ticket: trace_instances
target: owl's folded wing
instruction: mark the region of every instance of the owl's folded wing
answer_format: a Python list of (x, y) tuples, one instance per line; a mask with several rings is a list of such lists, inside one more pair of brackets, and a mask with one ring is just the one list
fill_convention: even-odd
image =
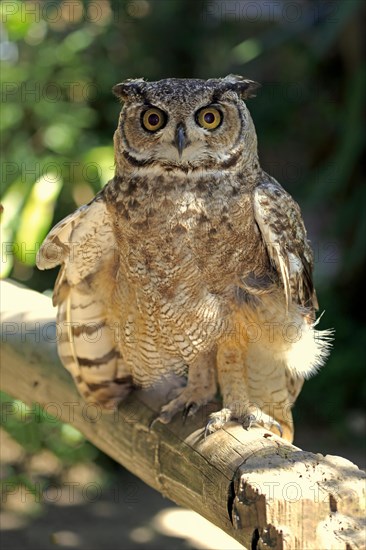
[(121, 372), (119, 351), (114, 328), (110, 318), (109, 308), (113, 300), (113, 292), (117, 267), (116, 243), (110, 216), (101, 193), (94, 199), (60, 222), (50, 231), (37, 255), (37, 264), (40, 269), (47, 269), (62, 264), (55, 286), (53, 301), (58, 307), (57, 323), (58, 349), (60, 357), (64, 365), (72, 374), (80, 392), (85, 399), (97, 401), (106, 408), (113, 409), (130, 389), (130, 377), (125, 372)]
[(257, 186), (254, 192), (254, 215), (267, 249), (271, 263), (278, 274), (283, 284), (287, 308), (294, 302), (313, 311), (318, 308), (317, 300), (312, 280), (313, 262), (312, 252), (307, 239), (306, 233), (299, 206), (292, 198), (280, 185), (275, 179), (271, 178)]
[[(49, 269), (61, 264), (65, 272), (64, 275), (69, 285), (74, 286), (92, 274), (98, 272), (101, 262), (105, 262), (111, 255), (116, 248), (116, 243), (110, 218), (102, 194), (98, 194), (91, 202), (81, 207), (61, 221), (53, 228), (45, 239), (37, 255), (37, 268), (42, 269)], [(56, 292), (55, 306), (57, 303), (57, 287)]]

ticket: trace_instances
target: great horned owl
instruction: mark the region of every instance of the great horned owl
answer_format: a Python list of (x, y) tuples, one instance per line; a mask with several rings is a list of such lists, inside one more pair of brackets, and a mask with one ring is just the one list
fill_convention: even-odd
[(254, 420), (292, 440), (293, 427), (290, 409), (300, 390), (304, 379), (316, 371), (328, 355), (329, 331), (315, 332), (317, 302), (312, 280), (313, 258), (298, 205), (276, 180), (263, 171), (258, 160), (256, 131), (244, 100), (252, 96), (259, 84), (233, 74), (221, 79), (167, 79), (155, 82), (129, 80), (114, 86), (114, 92), (124, 103), (114, 137), (116, 174), (90, 203), (81, 207), (53, 228), (39, 251), (37, 263), (41, 270), (62, 264), (54, 291), (54, 304), (58, 306), (59, 353), (64, 365), (71, 373), (82, 396), (110, 409), (114, 409), (133, 387), (149, 388), (174, 373), (188, 376), (186, 386), (177, 390), (174, 398), (162, 408), (159, 420), (167, 423), (178, 410), (188, 409), (191, 414), (214, 397), (219, 385), (224, 408), (211, 416), (207, 432), (213, 432), (232, 419), (247, 425)]

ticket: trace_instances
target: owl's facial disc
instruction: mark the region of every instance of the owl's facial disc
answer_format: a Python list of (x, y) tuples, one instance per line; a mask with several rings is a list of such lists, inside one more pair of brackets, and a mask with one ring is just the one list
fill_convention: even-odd
[(247, 125), (247, 118), (244, 104), (233, 95), (221, 97), (212, 102), (212, 95), (198, 94), (186, 101), (182, 100), (178, 105), (175, 100), (168, 101), (162, 97), (148, 98), (141, 101), (126, 102), (121, 115), (119, 131), (122, 146), (132, 167), (142, 166), (144, 167), (161, 165), (185, 169), (197, 169), (221, 167), (234, 156), (238, 157), (238, 150)]
[(128, 81), (117, 86), (116, 93), (123, 98), (124, 103), (116, 136), (116, 146), (132, 169), (155, 167), (183, 170), (228, 169), (256, 156), (256, 138), (254, 128), (243, 98), (249, 97), (253, 84), (240, 78), (231, 76), (225, 79), (216, 79), (205, 81), (196, 79), (170, 79), (149, 83), (142, 80)]

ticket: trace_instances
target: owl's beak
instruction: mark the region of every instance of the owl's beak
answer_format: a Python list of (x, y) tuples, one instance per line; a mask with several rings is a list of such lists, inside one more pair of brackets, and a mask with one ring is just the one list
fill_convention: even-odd
[(181, 123), (179, 123), (176, 128), (175, 135), (174, 143), (177, 148), (180, 159), (182, 156), (183, 150), (186, 146), (187, 142), (184, 125)]

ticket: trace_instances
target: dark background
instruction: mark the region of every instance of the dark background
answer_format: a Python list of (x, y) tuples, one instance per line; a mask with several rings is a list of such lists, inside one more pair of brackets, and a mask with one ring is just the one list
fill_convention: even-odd
[[(301, 0), (216, 1), (152, 0), (82, 2), (78, 0), (59, 2), (2, 2), (2, 178), (2, 275), (42, 292), (51, 289), (58, 271), (40, 272), (34, 267), (35, 252), (51, 226), (88, 200), (113, 176), (112, 138), (120, 107), (110, 88), (125, 78), (142, 77), (153, 80), (170, 76), (208, 78), (237, 73), (263, 84), (256, 97), (248, 102), (257, 130), (262, 167), (280, 182), (300, 203), (315, 255), (315, 280), (322, 317), (320, 328), (335, 327), (335, 346), (325, 368), (306, 384), (294, 410), (298, 436), (296, 442), (316, 451), (334, 449), (342, 455), (363, 457), (361, 444), (366, 422), (362, 407), (366, 394), (363, 372), (365, 327), (361, 301), (364, 281), (365, 189), (361, 167), (361, 156), (364, 143), (362, 111), (366, 80), (362, 47), (364, 4), (361, 0), (331, 1)], [(94, 460), (104, 480), (116, 474), (114, 464), (67, 427), (39, 418), (37, 422), (14, 421), (4, 426), (23, 449), (22, 459), (7, 458), (4, 477), (32, 487), (35, 478), (24, 458), (46, 453), (60, 460), (56, 478), (72, 468)]]

